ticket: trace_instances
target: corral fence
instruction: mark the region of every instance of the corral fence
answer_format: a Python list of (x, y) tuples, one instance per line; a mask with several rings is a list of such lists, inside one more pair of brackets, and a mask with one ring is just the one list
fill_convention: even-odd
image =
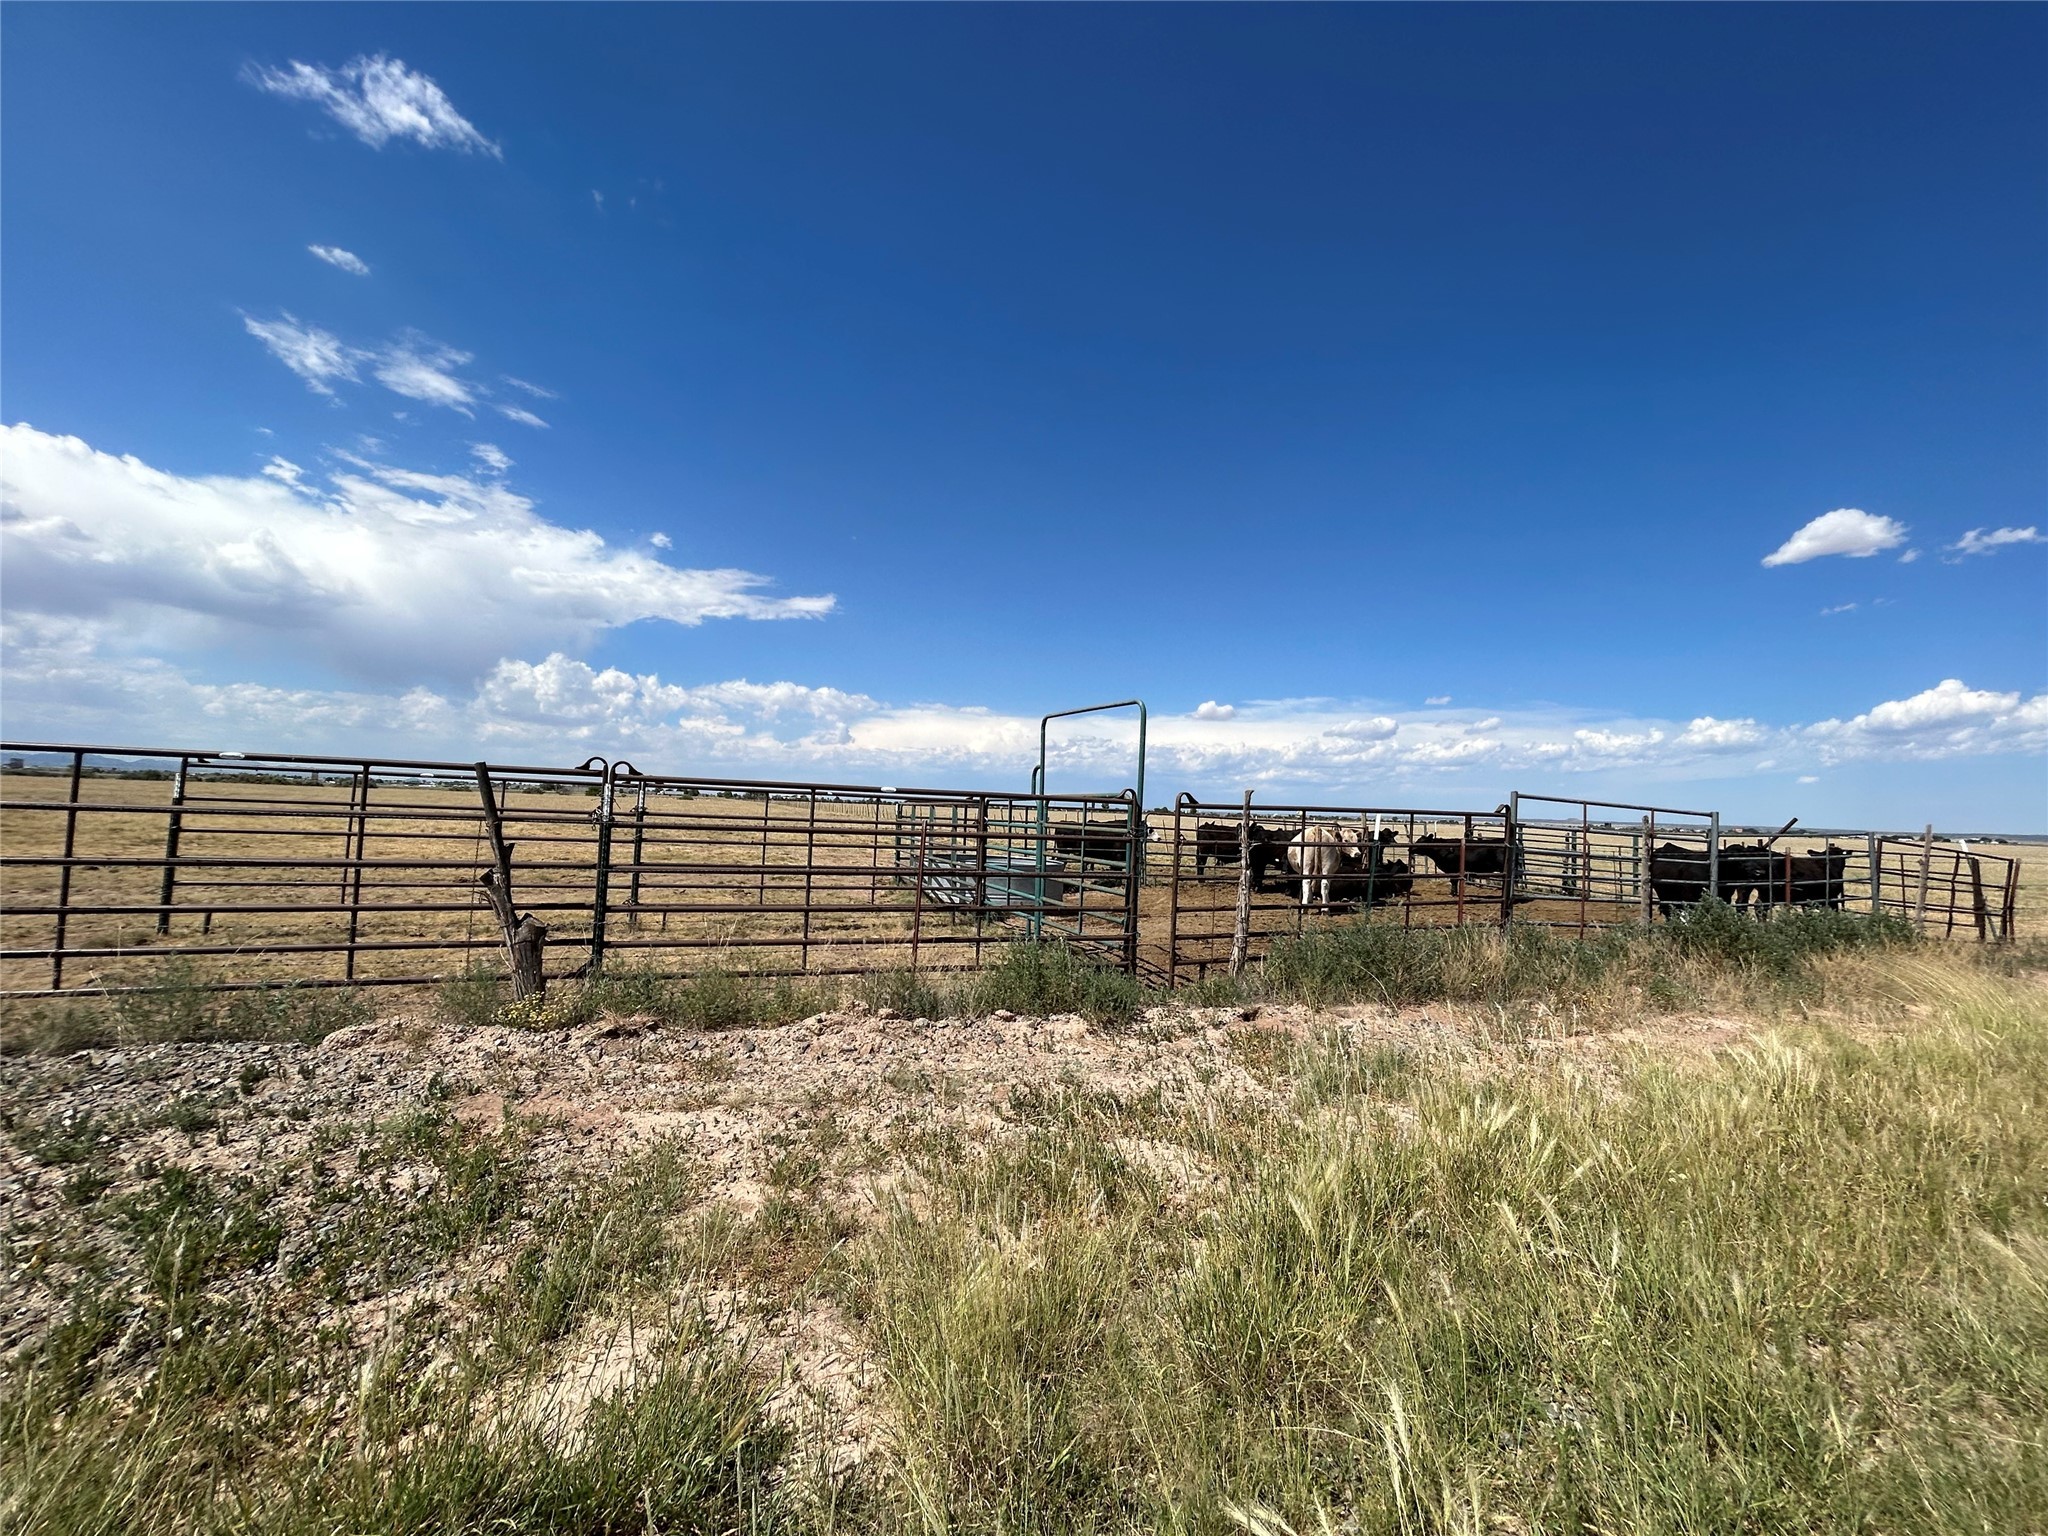
[[(1489, 811), (1211, 801), (1186, 795), (1147, 818), (1135, 792), (1060, 796), (658, 775), (596, 757), (568, 767), (0, 743), (0, 996), (27, 997), (150, 987), (173, 975), (210, 988), (423, 984), (521, 959), (492, 905), (499, 893), (533, 925), (532, 966), (555, 978), (589, 974), (613, 955), (768, 976), (973, 968), (1010, 937), (1062, 938), (1106, 964), (1171, 985), (1256, 961), (1278, 940), (1326, 923), (1591, 927), (1671, 919), (1710, 893), (1750, 909), (1816, 905), (1906, 916), (1928, 932), (1995, 942), (2015, 937), (2018, 861), (1936, 838), (1727, 827), (1715, 813), (1519, 794)], [(1320, 870), (1295, 869), (1288, 854), (1298, 839), (1326, 848)]]
[[(1169, 986), (1259, 959), (1278, 936), (1297, 936), (1333, 912), (1356, 912), (1406, 927), (1502, 923), (1509, 915), (1509, 893), (1501, 878), (1513, 837), (1508, 807), (1489, 812), (1354, 806), (1210, 802), (1182, 793), (1151, 860), (1167, 885), (1164, 941), (1155, 963)], [(1299, 873), (1293, 856), (1299, 840), (1333, 834), (1339, 858), (1326, 893), (1319, 877)]]
[(544, 928), (545, 975), (588, 975), (610, 956), (686, 952), (692, 964), (770, 976), (977, 966), (989, 945), (1020, 934), (1061, 938), (1122, 969), (1135, 967), (1143, 826), (1135, 795), (1029, 795), (665, 776), (592, 757), (577, 768), (0, 743), (0, 996), (25, 997), (149, 987), (175, 973), (207, 988), (427, 984), (482, 966), (503, 971), (509, 951), (484, 883), (502, 869), (509, 904)]
[[(1717, 812), (1517, 793), (1493, 811), (1285, 804), (1207, 801), (1183, 794), (1160, 824), (1153, 865), (1167, 884), (1162, 941), (1144, 951), (1168, 985), (1242, 967), (1263, 957), (1274, 941), (1335, 920), (1416, 926), (1531, 925), (1578, 930), (1681, 918), (1709, 894), (1759, 916), (1781, 906), (1818, 907), (1902, 916), (1927, 933), (2009, 942), (2016, 933), (2019, 861), (1956, 844), (1862, 832), (1729, 827)], [(1343, 861), (1328, 886), (1303, 876), (1296, 843), (1316, 827), (1335, 833)]]

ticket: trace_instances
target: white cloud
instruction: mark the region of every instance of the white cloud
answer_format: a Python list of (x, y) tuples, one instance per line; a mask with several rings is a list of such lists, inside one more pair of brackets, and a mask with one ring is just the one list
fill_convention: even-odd
[(332, 395), (331, 380), (357, 380), (357, 364), (367, 356), (320, 327), (303, 325), (287, 311), (274, 321), (260, 321), (244, 315), (245, 329), (317, 393)]
[(604, 197), (602, 192), (597, 189), (592, 189), (591, 193), (597, 211), (602, 212), (604, 207)]
[(1429, 706), (1448, 706), (1452, 701), (1452, 695), (1438, 695), (1425, 698), (1425, 704)]
[(514, 461), (494, 444), (483, 442), (470, 444), (471, 455), (488, 470), (502, 474), (513, 466)]
[(548, 399), (560, 398), (555, 392), (517, 377), (507, 375), (503, 377), (503, 382), (519, 390), (537, 398)]
[(1797, 778), (1796, 782), (1803, 785), (1816, 783), (1820, 781), (1817, 775), (1802, 775)]
[[(241, 748), (365, 751), (465, 760), (484, 751), (547, 762), (591, 752), (630, 756), (641, 768), (892, 782), (1017, 782), (1037, 757), (1038, 720), (967, 704), (893, 704), (863, 693), (791, 681), (687, 683), (588, 663), (558, 649), (533, 662), (506, 657), (478, 671), (481, 682), (397, 680), (386, 691), (275, 687), (243, 681), (205, 682), (167, 660), (123, 655), (121, 633), (102, 618), (10, 612), (5, 631), (10, 726), (19, 734), (101, 741), (152, 739)], [(1987, 693), (1993, 713), (1944, 719), (1932, 747), (1842, 722), (1780, 728), (1700, 716), (1687, 728), (1648, 722), (1570, 723), (1552, 712), (1507, 714), (1492, 731), (1433, 715), (1401, 718), (1350, 715), (1329, 706), (1241, 706), (1230, 721), (1169, 716), (1153, 721), (1152, 778), (1172, 788), (1199, 787), (1234, 796), (1243, 787), (1353, 803), (1368, 795), (1384, 803), (1466, 803), (1433, 796), (1500, 792), (1523, 772), (1562, 787), (1575, 776), (1625, 773), (1624, 785), (1647, 785), (1731, 772), (1716, 750), (1749, 735), (1774, 742), (1804, 783), (1846, 756), (1879, 758), (2036, 751), (2048, 742), (2048, 698)], [(1086, 716), (1055, 729), (1050, 752), (1056, 786), (1108, 788), (1127, 780), (1136, 728), (1132, 720)], [(1754, 771), (1780, 770), (1781, 757), (1770, 755)]]
[(1908, 528), (1890, 518), (1848, 508), (1834, 510), (1812, 519), (1761, 562), (1767, 567), (1801, 563), (1825, 556), (1867, 557), (1905, 542)]
[(386, 388), (406, 397), (451, 408), (468, 417), (475, 399), (474, 387), (452, 372), (472, 361), (471, 355), (435, 342), (415, 333), (408, 333), (380, 354), (373, 369), (376, 377)]
[(292, 60), (287, 68), (251, 67), (244, 76), (261, 89), (283, 97), (314, 102), (368, 145), (378, 149), (394, 139), (410, 140), (428, 148), (444, 148), (502, 158), (501, 148), (486, 138), (456, 110), (440, 87), (426, 75), (411, 70), (401, 61), (381, 55), (359, 56), (336, 70)]
[(275, 475), (183, 477), (95, 450), (82, 441), (20, 425), (0, 429), (0, 515), (10, 611), (17, 616), (91, 622), (108, 641), (140, 650), (181, 651), (218, 647), (265, 655), (282, 652), (312, 659), (340, 673), (376, 679), (469, 678), (529, 646), (585, 648), (607, 629), (649, 618), (693, 626), (709, 618), (814, 618), (832, 610), (833, 598), (763, 596), (765, 578), (737, 569), (677, 569), (643, 552), (610, 548), (599, 535), (553, 523), (500, 481), (421, 473), (357, 460), (320, 490)]
[(1767, 733), (1753, 718), (1720, 719), (1710, 716), (1701, 716), (1693, 719), (1677, 739), (1679, 747), (1691, 747), (1710, 752), (1737, 750), (1753, 746), (1764, 740)]
[(2039, 543), (2048, 542), (2033, 525), (2023, 528), (2002, 527), (1988, 531), (1980, 528), (1969, 530), (1951, 549), (1965, 556), (1988, 555), (2007, 545)]
[(1933, 688), (1904, 700), (1884, 702), (1850, 721), (1851, 727), (1887, 731), (1909, 731), (1958, 721), (1998, 715), (2015, 707), (2021, 698), (2017, 692), (1999, 693), (1969, 689), (1958, 679), (1946, 679)]
[(310, 244), (306, 249), (318, 259), (353, 275), (368, 276), (371, 268), (360, 257), (345, 249), (333, 246)]
[(301, 483), (304, 472), (300, 466), (280, 456), (273, 455), (259, 473), (289, 486), (296, 487)]
[(1193, 713), (1194, 718), (1201, 720), (1229, 720), (1235, 716), (1236, 710), (1234, 706), (1210, 700), (1199, 705)]
[(1830, 616), (1856, 610), (1859, 604), (1852, 601), (1828, 607), (1819, 610), (1819, 616)]
[(1906, 564), (1916, 562), (1920, 557), (1922, 552), (1917, 548), (1909, 548), (1898, 556), (1898, 563)]
[[(360, 381), (359, 365), (368, 364), (375, 379), (394, 393), (471, 416), (483, 390), (455, 372), (472, 361), (472, 355), (410, 330), (375, 350), (352, 346), (321, 327), (305, 325), (287, 311), (273, 322), (244, 317), (245, 329), (318, 393), (333, 395), (330, 380)], [(519, 408), (501, 405), (497, 408), (513, 419), (536, 425), (546, 424)], [(395, 413), (402, 421), (407, 413)]]
[(505, 417), (517, 423), (531, 427), (546, 428), (549, 424), (533, 412), (520, 407), (499, 403), (495, 408)]
[(1863, 759), (1932, 760), (2002, 751), (2048, 751), (2048, 693), (2025, 699), (2018, 691), (1998, 692), (1970, 688), (1953, 677), (1906, 699), (1883, 702), (1848, 720), (1829, 719), (1796, 729), (1793, 735), (1817, 749), (1824, 764)]

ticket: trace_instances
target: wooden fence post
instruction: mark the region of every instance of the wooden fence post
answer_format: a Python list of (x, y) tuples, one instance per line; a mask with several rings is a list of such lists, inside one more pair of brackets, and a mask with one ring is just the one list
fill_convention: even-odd
[(1647, 815), (1643, 818), (1639, 858), (1640, 917), (1646, 930), (1652, 923), (1654, 910), (1652, 877), (1652, 843), (1653, 835), (1652, 818)]
[(479, 883), (500, 924), (512, 976), (515, 1001), (545, 994), (543, 954), (548, 928), (530, 913), (517, 917), (511, 887), (512, 856), (515, 845), (505, 842), (501, 818), (486, 763), (475, 764), (486, 829), (493, 857), (493, 867), (479, 876)]
[(1250, 838), (1252, 791), (1247, 789), (1243, 794), (1239, 839), (1240, 868), (1230, 964), (1230, 974), (1234, 979), (1241, 976), (1247, 959), (1253, 863)]
[(1914, 920), (1917, 928), (1924, 932), (1930, 877), (1931, 855), (1934, 836), (1934, 828), (1932, 823), (1926, 825), (1922, 841), (1919, 866), (1917, 899), (1915, 905)]

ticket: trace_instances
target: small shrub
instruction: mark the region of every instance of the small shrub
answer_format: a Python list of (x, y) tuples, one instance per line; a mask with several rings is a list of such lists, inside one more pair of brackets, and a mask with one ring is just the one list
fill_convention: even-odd
[(972, 978), (965, 988), (963, 1000), (970, 1012), (981, 1016), (999, 1009), (1027, 1015), (1077, 1013), (1098, 1024), (1126, 1025), (1140, 1013), (1148, 1001), (1144, 986), (1135, 978), (1097, 965), (1063, 943), (1019, 943), (1007, 945), (994, 966)]
[(52, 1118), (12, 1128), (13, 1138), (22, 1151), (35, 1161), (45, 1166), (67, 1166), (87, 1163), (111, 1136), (110, 1128), (88, 1111), (82, 1113), (68, 1111)]
[(854, 998), (874, 1010), (889, 1008), (908, 1018), (943, 1018), (954, 1007), (950, 994), (929, 976), (911, 970), (892, 970), (864, 975), (857, 980), (852, 989)]
[(147, 1123), (152, 1128), (171, 1128), (187, 1135), (196, 1135), (216, 1128), (219, 1123), (219, 1116), (201, 1100), (188, 1096), (173, 1100)]
[(441, 984), (436, 999), (439, 1011), (448, 1023), (466, 1027), (482, 1027), (496, 1023), (500, 1009), (508, 999), (509, 990), (505, 982), (489, 969), (472, 967), (461, 975)]

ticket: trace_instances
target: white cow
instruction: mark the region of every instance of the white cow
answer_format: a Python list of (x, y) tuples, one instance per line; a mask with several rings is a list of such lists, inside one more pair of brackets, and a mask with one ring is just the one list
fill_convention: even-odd
[(1317, 887), (1317, 905), (1329, 907), (1332, 880), (1345, 870), (1347, 863), (1359, 854), (1363, 834), (1343, 832), (1327, 824), (1316, 824), (1307, 827), (1293, 838), (1288, 847), (1288, 863), (1291, 870), (1302, 877), (1301, 906), (1308, 907), (1312, 887)]

